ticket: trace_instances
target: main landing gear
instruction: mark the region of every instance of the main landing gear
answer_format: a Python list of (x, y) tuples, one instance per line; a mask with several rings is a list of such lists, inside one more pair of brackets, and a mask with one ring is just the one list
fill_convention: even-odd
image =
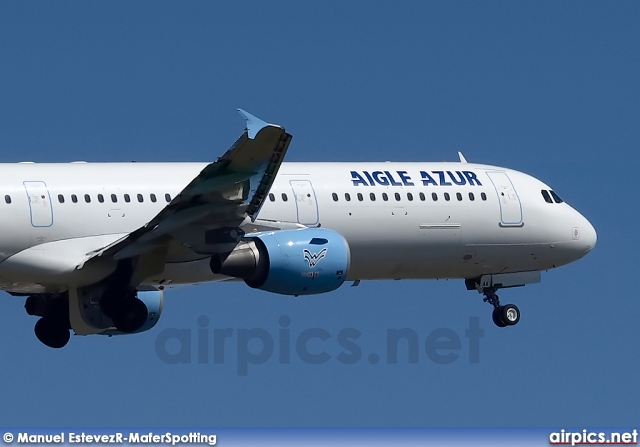
[(64, 295), (30, 295), (25, 302), (25, 309), (29, 315), (41, 316), (35, 325), (34, 330), (36, 336), (40, 342), (49, 347), (54, 348), (61, 348), (65, 346), (70, 339), (70, 329), (68, 296)]
[(484, 302), (487, 302), (494, 307), (492, 314), (493, 323), (500, 327), (512, 326), (518, 323), (520, 319), (520, 312), (517, 306), (511, 304), (501, 305), (495, 288), (490, 287), (488, 288), (482, 289), (482, 293), (485, 295)]

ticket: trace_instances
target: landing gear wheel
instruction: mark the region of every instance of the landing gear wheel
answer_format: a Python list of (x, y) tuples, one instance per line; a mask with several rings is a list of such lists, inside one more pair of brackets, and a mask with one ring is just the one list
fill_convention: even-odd
[(43, 296), (39, 295), (30, 295), (25, 301), (24, 307), (28, 315), (35, 316), (44, 317), (47, 313), (47, 303)]
[(146, 305), (139, 298), (128, 298), (119, 307), (117, 314), (112, 317), (114, 325), (119, 331), (126, 333), (132, 333), (141, 328), (145, 322), (148, 316), (148, 310)]
[(499, 306), (495, 308), (494, 309), (492, 313), (492, 318), (495, 325), (499, 327), (505, 327), (508, 325), (503, 321), (502, 312), (502, 307)]
[(508, 304), (502, 307), (501, 312), (501, 318), (503, 322), (507, 325), (511, 326), (517, 324), (520, 318), (520, 312), (517, 306), (512, 304)]
[(39, 319), (34, 328), (35, 334), (39, 341), (45, 345), (52, 348), (57, 349), (64, 347), (70, 339), (70, 333), (68, 328), (66, 322), (57, 320), (51, 317), (43, 317)]
[(517, 324), (520, 318), (520, 312), (517, 306), (510, 304), (502, 306), (498, 296), (494, 287), (491, 287), (482, 289), (482, 293), (485, 295), (484, 302), (487, 302), (493, 306), (492, 319), (496, 326), (501, 327), (511, 326)]

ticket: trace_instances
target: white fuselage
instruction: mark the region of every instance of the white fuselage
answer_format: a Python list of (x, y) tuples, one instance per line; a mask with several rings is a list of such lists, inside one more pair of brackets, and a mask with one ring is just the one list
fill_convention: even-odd
[[(489, 274), (550, 269), (573, 261), (585, 255), (596, 244), (595, 230), (582, 215), (565, 203), (547, 203), (540, 192), (551, 188), (533, 177), (510, 169), (467, 163), (283, 163), (257, 219), (333, 229), (345, 237), (351, 249), (351, 262), (348, 279), (471, 278)], [(34, 266), (41, 257), (51, 256), (51, 250), (58, 250), (61, 260), (68, 256), (70, 264), (87, 253), (108, 245), (147, 223), (205, 167), (206, 163), (80, 163), (58, 164), (19, 163), (0, 166), (0, 288), (18, 292), (61, 291), (69, 281), (63, 268), (56, 272)], [(190, 283), (226, 279), (211, 273), (206, 255), (182, 246), (179, 261), (166, 265), (163, 274), (144, 279), (147, 285)], [(47, 247), (48, 253), (36, 251), (39, 246)], [(251, 232), (251, 222), (247, 221), (244, 230)]]

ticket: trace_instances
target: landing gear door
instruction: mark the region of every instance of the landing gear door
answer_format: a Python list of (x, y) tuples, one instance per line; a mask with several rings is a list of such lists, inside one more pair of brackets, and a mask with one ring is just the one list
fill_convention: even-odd
[(516, 191), (508, 175), (504, 172), (486, 172), (492, 182), (498, 197), (500, 209), (500, 226), (505, 227), (521, 227), (524, 225), (522, 215), (522, 209), (520, 200)]
[(294, 194), (297, 211), (297, 215), (298, 223), (305, 225), (316, 225), (319, 221), (318, 209), (315, 192), (311, 182), (307, 180), (291, 180), (290, 183)]
[(47, 185), (42, 181), (24, 181), (23, 183), (28, 197), (30, 212), (31, 225), (34, 227), (50, 227), (53, 223), (53, 213), (51, 201)]

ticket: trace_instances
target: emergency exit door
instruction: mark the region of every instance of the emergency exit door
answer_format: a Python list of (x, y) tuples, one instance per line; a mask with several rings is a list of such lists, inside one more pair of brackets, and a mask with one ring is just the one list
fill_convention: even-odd
[(42, 181), (25, 181), (23, 183), (28, 197), (29, 203), (31, 225), (34, 227), (50, 227), (53, 223), (53, 212), (49, 192), (46, 184)]
[(318, 209), (315, 192), (311, 182), (307, 180), (291, 180), (290, 184), (293, 190), (297, 209), (297, 219), (300, 224), (307, 225), (316, 225), (319, 221)]

